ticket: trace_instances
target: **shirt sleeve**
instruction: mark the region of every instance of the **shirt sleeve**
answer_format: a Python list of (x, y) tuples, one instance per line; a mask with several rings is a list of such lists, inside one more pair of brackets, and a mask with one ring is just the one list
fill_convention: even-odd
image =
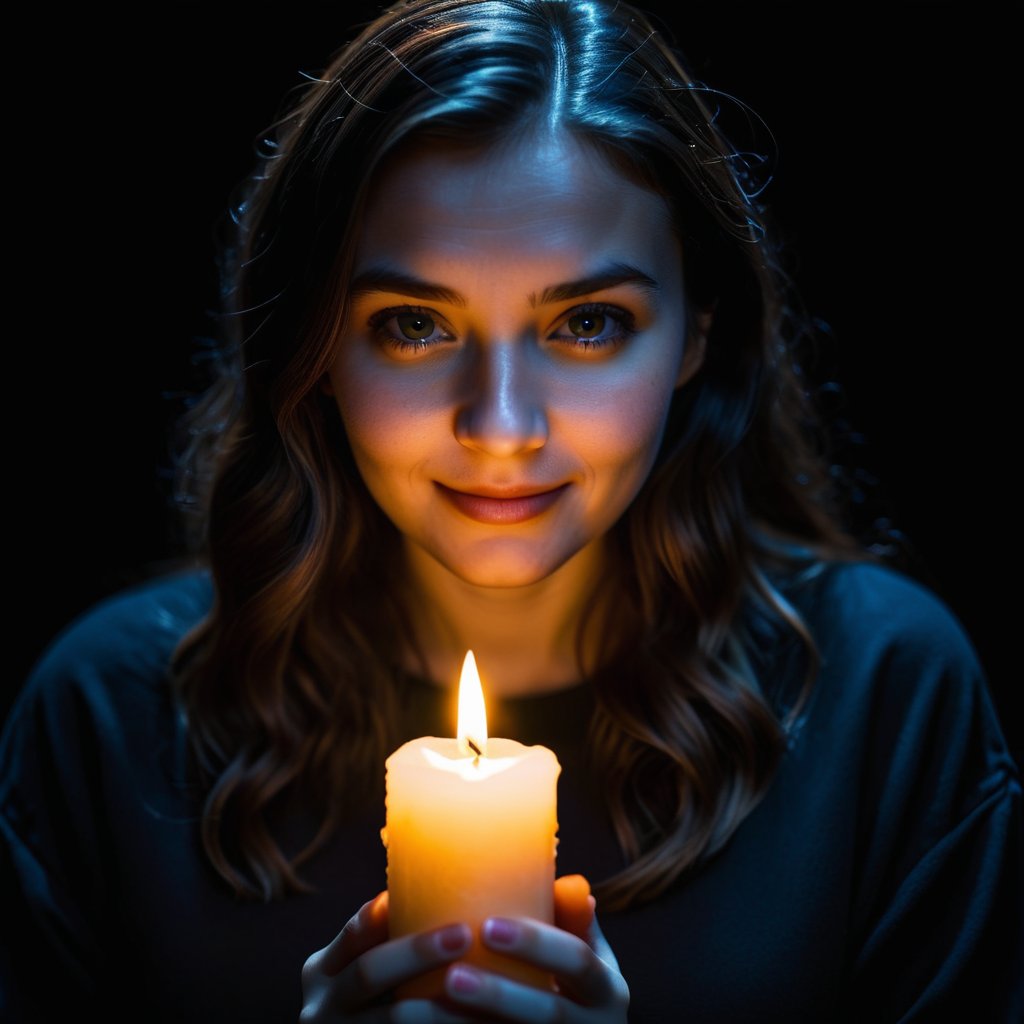
[[(87, 762), (75, 773), (66, 770), (81, 744), (79, 735), (42, 690), (38, 672), (30, 681), (7, 722), (0, 757), (0, 870), (3, 913), (4, 948), (2, 988), (15, 1021), (58, 1019), (52, 1015), (60, 1004), (74, 999), (81, 1005), (93, 1005), (102, 943), (97, 922), (102, 893), (90, 868), (98, 839), (95, 827), (80, 828), (88, 807), (94, 803), (95, 784)], [(74, 708), (67, 708), (70, 718), (77, 717)]]
[(1008, 752), (979, 661), (961, 625), (939, 599), (908, 581), (890, 581), (899, 592), (886, 594), (875, 621), (869, 605), (860, 606), (877, 641), (872, 650), (870, 700), (864, 710), (858, 841), (861, 846), (851, 934), (851, 1019), (858, 1021), (936, 1022), (954, 1020), (1008, 1024), (1024, 1020), (1024, 886), (1024, 832), (1018, 769)]
[(894, 887), (884, 911), (873, 920), (856, 958), (854, 996), (858, 1006), (856, 1020), (947, 1021), (951, 1019), (1008, 1022), (1024, 1020), (1021, 985), (1024, 944), (1022, 937), (1020, 790), (1008, 780), (997, 781), (970, 814), (932, 847)]
[[(196, 617), (207, 592), (201, 577), (183, 576), (121, 592), (89, 609), (56, 637), (30, 672), (6, 720), (0, 742), (0, 1009), (4, 1020), (31, 1022), (67, 1019), (67, 1009), (112, 1006), (105, 988), (118, 978), (117, 964), (110, 962), (124, 941), (119, 931), (119, 848), (115, 836), (139, 768), (128, 747), (146, 745), (154, 733), (151, 727), (166, 696), (166, 666), (176, 640)], [(121, 996), (132, 986), (123, 976), (117, 983)]]

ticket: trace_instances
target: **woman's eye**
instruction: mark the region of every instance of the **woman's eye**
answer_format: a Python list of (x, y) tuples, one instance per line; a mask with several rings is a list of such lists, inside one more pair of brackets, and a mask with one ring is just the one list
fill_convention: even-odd
[(416, 313), (407, 313), (396, 316), (395, 320), (399, 330), (405, 339), (412, 341), (422, 341), (430, 337), (435, 329), (435, 324), (432, 318), (428, 315)]
[(576, 314), (567, 321), (567, 327), (574, 336), (584, 338), (592, 338), (600, 335), (605, 327), (605, 316), (601, 313), (587, 313), (585, 314)]
[(452, 340), (452, 336), (431, 313), (425, 310), (407, 307), (383, 309), (369, 318), (369, 325), (374, 335), (385, 344), (403, 354), (415, 354), (421, 352), (442, 341)]
[(551, 336), (552, 340), (570, 343), (570, 347), (580, 350), (614, 349), (626, 342), (635, 332), (635, 318), (627, 310), (602, 304), (596, 304), (577, 309), (564, 321), (562, 327)]

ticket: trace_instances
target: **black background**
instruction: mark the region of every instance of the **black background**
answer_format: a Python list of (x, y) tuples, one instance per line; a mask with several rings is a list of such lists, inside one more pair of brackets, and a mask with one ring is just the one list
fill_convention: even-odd
[[(775, 136), (774, 179), (765, 195), (784, 231), (807, 307), (831, 327), (833, 361), (846, 398), (842, 412), (867, 439), (856, 460), (878, 478), (897, 525), (913, 543), (919, 570), (961, 619), (980, 654), (1018, 760), (1024, 743), (1016, 705), (1015, 529), (1011, 532), (1009, 411), (1020, 401), (1009, 353), (1019, 337), (995, 244), (1001, 238), (1017, 246), (1011, 199), (1016, 169), (1010, 164), (997, 43), (1007, 28), (951, 4), (687, 6), (685, 15), (663, 15), (700, 79), (751, 104)], [(33, 224), (9, 302), (28, 316), (9, 341), (10, 506), (20, 517), (11, 535), (13, 670), (0, 704), (2, 713), (44, 645), (77, 613), (174, 553), (164, 432), (177, 404), (164, 396), (188, 387), (192, 338), (212, 331), (206, 311), (216, 303), (212, 231), (232, 187), (249, 170), (253, 145), (288, 90), (321, 69), (352, 23), (371, 17), (378, 5), (362, 3), (327, 7), (294, 5), (254, 17), (251, 8), (219, 9), (183, 4), (154, 10), (145, 29), (105, 14), (44, 28), (23, 40), (32, 64), (13, 103), (16, 187), (8, 191), (9, 215)]]

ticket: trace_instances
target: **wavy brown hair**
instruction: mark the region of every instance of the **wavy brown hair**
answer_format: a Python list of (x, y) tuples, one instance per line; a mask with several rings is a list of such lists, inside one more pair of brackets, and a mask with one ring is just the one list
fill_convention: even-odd
[[(345, 311), (353, 242), (373, 174), (385, 156), (413, 138), (484, 147), (543, 118), (593, 145), (625, 173), (667, 199), (682, 243), (688, 304), (715, 311), (704, 365), (690, 384), (676, 393), (656, 467), (613, 534), (614, 576), (621, 594), (614, 633), (595, 664), (579, 663), (596, 688), (592, 751), (628, 867), (596, 889), (606, 910), (650, 899), (720, 848), (764, 794), (815, 670), (814, 641), (781, 591), (782, 577), (819, 568), (824, 559), (861, 557), (838, 523), (812, 410), (793, 365), (804, 334), (746, 164), (716, 125), (706, 88), (692, 80), (671, 43), (634, 7), (591, 0), (409, 0), (386, 9), (295, 98), (260, 143), (258, 166), (233, 199), (221, 253), (224, 304), (220, 378), (186, 416), (178, 490), (214, 586), (214, 606), (175, 651), (174, 672), (196, 759), (208, 782), (201, 837), (212, 864), (239, 894), (267, 899), (304, 888), (299, 869), (346, 812), (346, 794), (379, 786), (380, 766), (395, 738), (397, 673), (377, 655), (405, 636), (395, 530), (373, 501), (358, 474), (333, 401), (316, 386), (333, 357)], [(759, 683), (748, 622), (751, 610), (801, 639), (809, 655), (804, 689), (787, 709), (772, 705)], [(300, 796), (318, 810), (321, 827), (303, 850), (283, 852), (274, 837), (274, 816)]]

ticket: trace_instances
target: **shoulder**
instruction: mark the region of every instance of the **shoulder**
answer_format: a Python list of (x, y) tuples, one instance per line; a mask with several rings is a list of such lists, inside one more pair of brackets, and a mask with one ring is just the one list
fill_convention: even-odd
[(928, 778), (932, 789), (917, 794), (926, 802), (936, 801), (936, 792), (943, 789), (948, 805), (963, 812), (994, 791), (1016, 786), (1016, 768), (1007, 748), (984, 671), (970, 637), (950, 607), (931, 589), (895, 569), (869, 562), (826, 563), (791, 586), (787, 595), (804, 619), (818, 651), (819, 669), (806, 710), (805, 727), (827, 737), (832, 750), (841, 750), (876, 793), (894, 793)]
[(0, 739), (0, 857), (5, 845), (26, 876), (48, 887), (46, 871), (61, 851), (74, 850), (73, 859), (98, 861), (98, 852), (118, 830), (99, 823), (121, 820), (141, 807), (170, 806), (177, 792), (166, 780), (183, 778), (184, 728), (169, 685), (172, 654), (183, 636), (205, 616), (213, 600), (208, 573), (197, 569), (170, 573), (128, 587), (97, 602), (64, 627), (50, 643), (29, 674), (8, 715)]
[(172, 654), (182, 637), (207, 614), (212, 602), (212, 587), (207, 569), (195, 568), (170, 572), (127, 587), (100, 600), (68, 623), (50, 642), (27, 676), (10, 712), (4, 731), (8, 733), (30, 725), (33, 731), (58, 732), (72, 718), (98, 720), (164, 693)]
[(983, 675), (971, 638), (948, 604), (931, 589), (902, 572), (880, 563), (864, 561), (822, 562), (811, 571), (793, 578), (786, 586), (786, 593), (806, 622), (824, 660), (883, 661), (891, 665), (942, 665), (969, 675)]
[[(831, 562), (793, 581), (785, 593), (804, 618), (821, 656), (816, 679), (784, 764), (785, 798), (808, 801), (817, 813), (804, 818), (827, 823), (838, 870), (849, 888), (847, 933), (864, 1020), (888, 1016), (879, 1006), (900, 1003), (925, 1013), (970, 990), (972, 1001), (990, 998), (1001, 1004), (1018, 986), (1011, 979), (1022, 941), (1019, 917), (1022, 802), (1018, 769), (1007, 747), (983, 669), (968, 633), (946, 601), (929, 587), (893, 568), (873, 562)], [(908, 965), (898, 984), (893, 983), (892, 963)]]
[(76, 617), (55, 636), (33, 668), (28, 682), (88, 667), (142, 670), (163, 664), (178, 642), (209, 610), (213, 598), (208, 570), (195, 568), (162, 575), (128, 587), (101, 600)]
[(771, 577), (779, 597), (787, 603), (812, 645), (802, 642), (798, 631), (782, 630), (776, 648), (782, 653), (768, 664), (779, 678), (766, 680), (778, 695), (779, 710), (784, 711), (798, 702), (811, 661), (819, 667), (810, 706), (831, 708), (837, 719), (849, 723), (856, 714), (901, 716), (908, 702), (937, 701), (985, 702), (987, 681), (970, 637), (946, 602), (931, 589), (902, 572), (876, 561), (819, 561), (797, 571)]

